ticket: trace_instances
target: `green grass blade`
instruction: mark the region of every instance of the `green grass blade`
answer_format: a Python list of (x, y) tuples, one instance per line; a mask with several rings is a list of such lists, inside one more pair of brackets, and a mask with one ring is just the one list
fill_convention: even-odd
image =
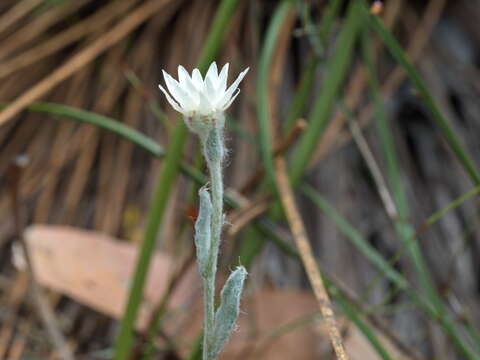
[[(315, 74), (317, 67), (322, 61), (323, 57), (312, 55), (306, 64), (300, 78), (299, 84), (289, 108), (285, 122), (283, 126), (284, 133), (288, 133), (291, 129), (297, 119), (301, 117), (310, 95), (315, 78)], [(318, 40), (322, 49), (326, 49), (326, 43), (334, 22), (340, 10), (343, 0), (334, 0), (329, 2), (327, 8), (322, 17), (317, 34)], [(308, 26), (305, 31), (309, 31)]]
[(150, 263), (151, 257), (155, 248), (155, 242), (168, 198), (170, 194), (164, 189), (170, 189), (174, 182), (181, 159), (181, 151), (187, 135), (184, 130), (176, 126), (172, 135), (172, 140), (168, 148), (160, 176), (158, 185), (156, 186), (151, 205), (148, 215), (144, 238), (138, 257), (134, 275), (131, 284), (128, 303), (121, 325), (115, 349), (115, 360), (124, 360), (128, 358), (128, 354), (133, 341), (133, 334), (134, 326), (139, 308), (143, 297), (143, 290)]
[(344, 1), (342, 0), (332, 0), (329, 1), (326, 9), (321, 21), (321, 25), (319, 26), (318, 35), (320, 43), (322, 44), (325, 49), (326, 43), (332, 27), (337, 16), (340, 11)]
[(395, 228), (397, 233), (402, 241), (404, 246), (409, 250), (409, 254), (414, 262), (416, 271), (419, 276), (421, 286), (432, 302), (440, 310), (439, 300), (433, 288), (423, 257), (415, 239), (415, 232), (412, 225), (405, 219), (409, 219), (409, 210), (404, 188), (401, 181), (401, 176), (394, 144), (393, 136), (389, 127), (380, 94), (379, 87), (373, 63), (368, 46), (368, 33), (366, 29), (363, 34), (362, 44), (364, 59), (367, 69), (367, 73), (369, 85), (374, 101), (376, 111), (375, 112), (376, 123), (382, 149), (385, 156), (387, 171), (387, 178), (393, 193), (394, 200), (400, 219), (395, 219)]
[(201, 332), (197, 337), (197, 338), (193, 346), (192, 347), (193, 350), (188, 357), (187, 360), (202, 360), (202, 348), (203, 336), (203, 332)]
[[(416, 232), (414, 228), (407, 220), (409, 217), (409, 209), (405, 191), (402, 185), (400, 171), (398, 164), (393, 138), (385, 114), (377, 80), (375, 70), (368, 46), (369, 37), (367, 31), (364, 31), (362, 40), (364, 60), (367, 67), (367, 72), (370, 89), (374, 100), (376, 110), (375, 114), (377, 127), (383, 152), (384, 151), (387, 168), (387, 175), (393, 194), (394, 199), (400, 219), (394, 219), (394, 226), (397, 233), (413, 263), (422, 291), (426, 295), (432, 319), (439, 317), (446, 333), (450, 335), (453, 341), (461, 352), (469, 359), (474, 359), (475, 356), (467, 344), (459, 337), (454, 324), (449, 317), (446, 309), (442, 301), (436, 291), (431, 279), (426, 263), (416, 239)], [(364, 16), (372, 17), (364, 8)], [(419, 77), (416, 78), (421, 81)]]
[(332, 219), (339, 229), (371, 263), (377, 267), (385, 276), (398, 286), (404, 289), (408, 288), (408, 283), (373, 247), (364, 239), (362, 235), (343, 219), (325, 199), (312, 187), (306, 184), (302, 184), (300, 190), (323, 212), (330, 218)]
[(315, 57), (311, 57), (305, 67), (301, 76), (299, 84), (294, 97), (290, 105), (285, 122), (283, 126), (284, 134), (287, 134), (294, 127), (295, 121), (301, 117), (311, 92), (312, 87), (314, 82), (316, 69), (319, 62)]
[(458, 159), (475, 185), (480, 185), (480, 175), (466, 151), (464, 150), (460, 141), (448, 122), (439, 109), (423, 81), (414, 67), (406, 57), (404, 51), (393, 36), (385, 27), (379, 18), (373, 15), (369, 14), (367, 9), (362, 7), (365, 16), (369, 19), (369, 23), (372, 29), (379, 35), (394, 58), (404, 69), (419, 92), (423, 101), (430, 111), (436, 124), (437, 124), (451, 149)]
[(229, 24), (234, 14), (236, 9), (239, 4), (239, 0), (222, 0), (219, 6), (216, 14), (213, 20), (207, 37), (204, 43), (198, 62), (198, 68), (204, 75), (209, 66), (213, 61), (218, 53), (223, 41)]
[(268, 27), (260, 57), (257, 76), (257, 114), (259, 125), (259, 139), (261, 156), (270, 184), (276, 184), (272, 150), (272, 138), (270, 126), (271, 115), (269, 109), (269, 72), (279, 33), (288, 14), (293, 7), (293, 3), (289, 0), (284, 0), (276, 8)]
[(315, 189), (305, 184), (301, 186), (301, 191), (323, 212), (335, 223), (338, 228), (366, 258), (381, 271), (399, 288), (405, 291), (420, 308), (434, 320), (440, 324), (453, 343), (462, 354), (464, 354), (466, 359), (474, 360), (479, 356), (466, 344), (462, 341), (449, 316), (444, 312), (439, 312), (435, 306), (431, 304), (431, 299), (420, 294), (414, 289), (412, 289), (407, 280), (384, 259), (363, 237), (363, 236), (343, 219), (333, 208)]
[[(288, 133), (291, 129), (295, 122), (302, 114), (306, 105), (311, 92), (314, 81), (316, 68), (323, 61), (312, 55), (302, 73), (300, 82), (290, 105), (286, 119), (283, 125), (283, 134)], [(322, 18), (318, 33), (318, 39), (324, 48), (326, 39), (332, 28), (333, 22), (340, 10), (342, 0), (334, 0), (328, 3), (328, 7)], [(258, 235), (258, 233), (250, 233), (247, 241), (243, 241), (240, 250), (240, 256), (243, 261), (252, 262), (257, 253), (261, 251), (264, 243)], [(278, 202), (272, 209), (271, 216), (280, 216), (281, 208)], [(305, 24), (307, 31), (309, 30), (307, 24)], [(298, 0), (295, 2), (301, 6)], [(264, 123), (267, 124), (266, 120)]]
[(77, 120), (83, 123), (90, 124), (115, 134), (129, 141), (143, 149), (157, 156), (163, 156), (165, 153), (164, 149), (156, 142), (152, 139), (129, 127), (114, 119), (92, 112), (72, 107), (66, 105), (53, 103), (39, 102), (40, 103), (35, 103), (27, 107), (27, 110), (34, 112), (45, 113), (56, 116), (69, 118)]
[(362, 318), (358, 313), (358, 311), (353, 305), (348, 303), (344, 297), (340, 296), (335, 296), (335, 299), (345, 314), (357, 327), (364, 335), (381, 358), (385, 360), (393, 360), (393, 359), (377, 337), (374, 331)]
[(462, 195), (431, 215), (424, 223), (423, 228), (428, 227), (432, 225), (447, 213), (463, 204), (467, 200), (480, 193), (480, 185), (471, 190), (466, 193)]
[(339, 38), (337, 47), (333, 56), (328, 64), (322, 91), (320, 95), (315, 102), (311, 113), (308, 119), (308, 128), (303, 132), (301, 137), (291, 159), (290, 174), (292, 180), (292, 184), (297, 184), (301, 177), (315, 149), (319, 139), (329, 119), (347, 72), (349, 64), (352, 58), (352, 54), (354, 46), (361, 23), (361, 18), (359, 15), (359, 5), (357, 1), (352, 1), (349, 7), (346, 20)]

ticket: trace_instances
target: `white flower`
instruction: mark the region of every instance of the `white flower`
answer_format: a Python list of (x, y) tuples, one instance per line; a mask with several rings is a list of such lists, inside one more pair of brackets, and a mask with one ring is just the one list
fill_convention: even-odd
[(166, 97), (171, 106), (177, 111), (183, 114), (186, 118), (199, 116), (208, 117), (214, 117), (223, 112), (229, 107), (240, 91), (238, 88), (239, 84), (249, 70), (249, 67), (241, 73), (227, 90), (227, 80), (229, 64), (225, 64), (219, 74), (217, 66), (214, 61), (210, 66), (204, 80), (198, 69), (193, 69), (191, 77), (182, 65), (178, 66), (178, 81), (163, 70), (164, 79), (170, 94), (159, 84), (159, 87)]

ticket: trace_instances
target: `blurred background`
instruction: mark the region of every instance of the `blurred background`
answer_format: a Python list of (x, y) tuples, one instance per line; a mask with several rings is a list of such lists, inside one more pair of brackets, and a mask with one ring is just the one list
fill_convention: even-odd
[[(0, 359), (65, 359), (58, 344), (66, 343), (76, 359), (111, 359), (130, 286), (147, 225), (153, 230), (153, 255), (137, 321), (130, 359), (198, 359), (198, 339), (201, 329), (201, 295), (195, 267), (192, 234), (197, 205), (196, 191), (206, 180), (196, 137), (187, 135), (180, 120), (158, 89), (163, 69), (176, 77), (177, 65), (204, 70), (213, 61), (230, 64), (230, 83), (245, 67), (251, 67), (237, 99), (228, 112), (226, 137), (229, 153), (225, 168), (227, 226), (224, 231), (219, 272), (226, 274), (239, 263), (250, 269), (238, 327), (221, 359), (335, 359), (321, 316), (281, 204), (287, 195), (277, 181), (287, 173), (309, 240), (328, 288), (345, 346), (352, 359), (480, 359), (480, 233), (477, 195), (480, 191), (480, 71), (480, 2), (463, 0), (308, 1), (241, 0), (1, 0), (0, 11)], [(149, 214), (152, 203), (161, 204)], [(28, 246), (29, 258), (20, 245)]]

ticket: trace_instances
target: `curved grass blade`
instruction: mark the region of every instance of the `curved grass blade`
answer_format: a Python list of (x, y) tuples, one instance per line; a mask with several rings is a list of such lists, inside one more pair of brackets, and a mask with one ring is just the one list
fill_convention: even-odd
[(323, 89), (315, 102), (314, 106), (308, 120), (308, 130), (304, 131), (292, 156), (290, 175), (294, 186), (298, 183), (308, 163), (320, 137), (326, 126), (347, 72), (349, 64), (352, 58), (352, 54), (354, 46), (361, 24), (361, 16), (359, 16), (359, 5), (357, 1), (352, 1), (349, 7), (346, 20), (340, 35), (335, 53), (328, 64), (323, 85)]
[(52, 115), (74, 119), (86, 123), (108, 131), (128, 140), (134, 144), (155, 155), (156, 156), (164, 156), (165, 154), (164, 148), (152, 139), (129, 127), (114, 119), (92, 112), (60, 104), (44, 102), (38, 102), (27, 107), (27, 110), (35, 112), (46, 113)]
[[(326, 9), (323, 14), (318, 30), (314, 35), (319, 39), (317, 41), (322, 49), (322, 54), (318, 56), (313, 54), (307, 62), (301, 75), (299, 83), (293, 99), (290, 105), (285, 122), (283, 126), (284, 133), (288, 133), (291, 129), (297, 119), (301, 117), (311, 91), (315, 77), (314, 75), (318, 65), (322, 62), (327, 40), (335, 20), (342, 6), (343, 0), (334, 0), (329, 2)], [(305, 25), (306, 31), (309, 31), (306, 23)]]
[(316, 69), (319, 62), (319, 60), (314, 57), (311, 57), (306, 64), (302, 74), (294, 97), (290, 105), (285, 122), (283, 125), (284, 133), (288, 133), (294, 125), (296, 120), (301, 117), (311, 91), (314, 82)]
[(259, 125), (259, 138), (261, 155), (268, 179), (271, 184), (276, 184), (274, 167), (272, 149), (272, 142), (270, 126), (269, 96), (268, 92), (269, 72), (272, 59), (276, 46), (278, 36), (284, 21), (293, 7), (293, 3), (289, 0), (283, 0), (280, 5), (276, 7), (275, 11), (268, 27), (259, 61), (257, 81), (257, 114)]
[(346, 222), (333, 208), (315, 189), (308, 185), (302, 183), (301, 190), (318, 208), (332, 219), (343, 234), (349, 238), (352, 242), (369, 261), (374, 265), (388, 278), (400, 288), (405, 289), (408, 287), (408, 283), (375, 249), (363, 239), (362, 235)]
[(480, 193), (480, 185), (471, 190), (454, 200), (441, 209), (437, 211), (428, 218), (422, 226), (422, 230), (426, 228), (431, 226), (448, 212), (455, 209), (461, 205), (466, 201)]
[(404, 51), (393, 36), (385, 27), (378, 17), (371, 15), (365, 7), (361, 7), (364, 15), (369, 21), (371, 28), (379, 35), (394, 58), (405, 70), (413, 83), (419, 92), (423, 101), (430, 111), (436, 124), (440, 129), (448, 144), (472, 180), (475, 185), (480, 185), (480, 174), (469, 156), (462, 146), (461, 142), (448, 122), (439, 109), (420, 76), (414, 67), (406, 57)]
[(393, 360), (393, 359), (377, 337), (374, 332), (370, 327), (361, 317), (358, 313), (358, 309), (355, 309), (353, 305), (348, 303), (343, 297), (337, 295), (336, 299), (343, 311), (348, 317), (357, 327), (365, 336), (380, 357), (384, 360)]
[[(462, 353), (469, 359), (473, 359), (475, 355), (465, 342), (462, 341), (455, 330), (455, 325), (448, 316), (446, 308), (437, 292), (433, 283), (424, 258), (418, 243), (415, 228), (407, 221), (401, 219), (409, 219), (409, 209), (404, 188), (401, 181), (399, 168), (392, 134), (388, 124), (380, 95), (378, 82), (368, 46), (368, 41), (369, 37), (366, 28), (362, 35), (362, 44), (364, 59), (366, 65), (369, 84), (374, 101), (376, 110), (375, 114), (377, 127), (386, 161), (388, 178), (391, 186), (395, 203), (400, 219), (394, 221), (395, 229), (414, 265), (419, 281), (420, 286), (427, 297), (429, 303), (433, 308), (435, 314), (440, 314), (443, 320), (442, 324), (446, 332), (454, 336), (454, 342)], [(448, 124), (444, 118), (440, 123), (448, 128)], [(425, 87), (423, 87), (424, 95), (429, 96)], [(370, 16), (363, 7), (364, 16)], [(421, 83), (421, 78), (415, 73), (418, 82)], [(450, 134), (456, 140), (453, 130)], [(459, 149), (462, 150), (459, 141), (458, 143)], [(433, 99), (429, 98), (434, 107)], [(395, 50), (403, 51), (399, 48)], [(412, 66), (409, 70), (414, 70)], [(406, 61), (405, 57), (402, 58)]]
[(305, 184), (301, 186), (301, 191), (322, 211), (330, 218), (332, 219), (338, 228), (372, 264), (385, 274), (387, 278), (393, 282), (397, 287), (405, 291), (412, 299), (416, 303), (420, 306), (423, 311), (431, 317), (431, 319), (439, 323), (457, 348), (460, 351), (469, 359), (473, 360), (478, 358), (474, 351), (460, 338), (459, 333), (455, 328), (450, 316), (444, 311), (439, 311), (437, 304), (433, 303), (431, 297), (420, 294), (410, 286), (404, 276), (392, 267), (390, 263), (383, 258), (362, 236), (362, 235), (343, 219), (333, 208), (315, 189)]

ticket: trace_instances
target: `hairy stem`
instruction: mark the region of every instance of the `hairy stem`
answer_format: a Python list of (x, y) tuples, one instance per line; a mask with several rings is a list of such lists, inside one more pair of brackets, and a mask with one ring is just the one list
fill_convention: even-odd
[(215, 274), (210, 275), (209, 273), (209, 277), (203, 279), (204, 295), (204, 323), (203, 346), (203, 360), (210, 360), (212, 351), (211, 351), (213, 342), (214, 324), (214, 305), (215, 283)]
[(204, 312), (205, 310), (203, 349), (203, 360), (214, 360), (216, 357), (213, 350), (215, 317), (215, 308), (214, 304), (215, 298), (215, 281), (223, 220), (223, 194), (222, 163), (224, 150), (222, 128), (219, 126), (214, 126), (210, 131), (206, 137), (202, 139), (204, 155), (209, 169), (211, 190), (212, 207), (211, 230), (211, 245), (209, 255), (208, 268), (207, 275), (204, 279)]
[(223, 220), (223, 191), (222, 168), (223, 148), (223, 144), (221, 130), (215, 128), (209, 137), (210, 141), (206, 143), (211, 147), (218, 148), (219, 157), (212, 159), (215, 161), (207, 161), (209, 169), (211, 186), (212, 210), (211, 232), (212, 236), (211, 249), (211, 260), (210, 258), (212, 272), (215, 274), (217, 269), (217, 261), (219, 250)]

